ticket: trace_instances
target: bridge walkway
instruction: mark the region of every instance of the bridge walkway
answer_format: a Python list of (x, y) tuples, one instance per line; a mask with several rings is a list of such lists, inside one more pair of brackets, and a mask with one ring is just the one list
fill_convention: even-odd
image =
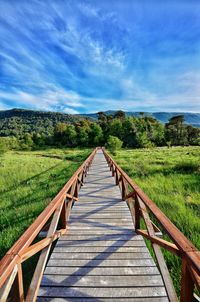
[(119, 187), (115, 185), (115, 181), (112, 176), (102, 151), (98, 150), (89, 171), (84, 184), (79, 193), (79, 199), (74, 205), (71, 212), (69, 223), (69, 228), (66, 234), (59, 238), (54, 248), (46, 267), (42, 280), (37, 300), (38, 302), (49, 301), (57, 302), (66, 301), (80, 302), (89, 301), (106, 301), (161, 302), (168, 302), (166, 291), (160, 273), (146, 246), (145, 242), (142, 236), (138, 235), (134, 232), (132, 218), (126, 202), (121, 200), (121, 193)]

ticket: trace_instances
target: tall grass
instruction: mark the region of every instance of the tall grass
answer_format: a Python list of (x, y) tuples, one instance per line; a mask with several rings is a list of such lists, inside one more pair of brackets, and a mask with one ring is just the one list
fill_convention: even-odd
[(0, 157), (0, 243), (0, 259), (26, 229), (41, 212), (72, 175), (82, 162), (89, 154), (91, 150), (87, 149), (80, 150), (80, 149), (48, 149), (43, 151), (17, 152), (9, 152)]
[[(114, 157), (117, 162), (132, 178), (155, 203), (170, 219), (183, 233), (186, 237), (190, 239), (197, 248), (200, 249), (200, 147), (174, 147), (172, 148), (139, 149), (131, 150), (124, 150), (118, 151), (117, 155)], [(164, 252), (165, 258), (177, 290), (177, 292), (180, 284), (180, 263), (179, 259), (168, 252)]]

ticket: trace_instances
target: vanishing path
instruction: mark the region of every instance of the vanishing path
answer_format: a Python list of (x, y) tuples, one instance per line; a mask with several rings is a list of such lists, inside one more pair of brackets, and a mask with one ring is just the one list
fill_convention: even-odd
[(126, 202), (121, 200), (121, 194), (118, 186), (116, 186), (101, 149), (96, 154), (90, 169), (87, 175), (84, 185), (79, 193), (79, 201), (76, 202), (71, 212), (69, 223), (70, 227), (68, 233), (59, 239), (51, 255), (44, 273), (37, 301), (72, 301), (76, 302), (93, 301), (106, 301), (163, 302), (167, 302), (168, 300), (161, 276), (148, 250), (142, 237), (134, 232), (132, 219)]

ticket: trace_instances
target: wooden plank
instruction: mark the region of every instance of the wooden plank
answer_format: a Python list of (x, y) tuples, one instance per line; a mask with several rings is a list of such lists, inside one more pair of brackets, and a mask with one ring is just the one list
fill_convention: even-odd
[[(119, 302), (169, 302), (168, 298), (166, 297), (157, 297), (151, 298), (151, 297), (139, 299), (135, 298), (134, 299), (130, 297), (131, 298), (117, 298), (116, 301)], [(74, 297), (66, 298), (54, 298), (50, 297), (41, 298), (43, 297), (38, 297), (37, 302), (88, 302), (88, 298), (72, 298)], [(94, 302), (113, 302), (113, 299), (107, 298), (101, 298), (101, 300), (98, 300), (98, 298), (90, 298), (89, 301)]]
[(137, 276), (140, 275), (160, 275), (160, 274), (156, 266), (144, 267), (112, 267), (114, 268), (106, 267), (96, 267), (92, 268), (84, 267), (78, 268), (80, 267), (51, 267), (47, 266), (44, 275), (48, 274), (49, 275), (53, 274), (58, 275), (79, 275), (83, 276), (85, 275), (89, 276), (90, 275), (95, 276), (93, 275), (104, 276), (110, 275), (113, 276), (122, 276), (126, 275), (131, 277), (135, 275)]
[(100, 217), (102, 218), (96, 217), (98, 218), (92, 217), (88, 217), (85, 219), (84, 217), (80, 222), (80, 218), (79, 217), (77, 218), (71, 218), (69, 222), (69, 224), (73, 224), (80, 223), (84, 224), (91, 223), (107, 223), (111, 224), (118, 225), (124, 224), (131, 225), (132, 221), (132, 219), (128, 217), (129, 218), (119, 218), (121, 219), (116, 218)]
[(120, 297), (136, 297), (138, 298), (149, 297), (166, 296), (166, 293), (164, 287), (148, 287), (118, 288), (120, 287), (113, 288), (115, 287), (111, 288), (106, 287), (100, 288), (87, 287), (83, 288), (75, 287), (69, 288), (71, 287), (41, 287), (39, 292), (39, 296), (54, 297), (73, 297), (71, 298), (78, 297), (93, 297), (98, 298), (109, 297), (113, 299)]
[(146, 246), (144, 240), (134, 240), (130, 241), (122, 240), (114, 240), (116, 241), (110, 240), (105, 241), (101, 240), (95, 240), (97, 241), (91, 240), (73, 240), (70, 242), (63, 240), (59, 240), (56, 245), (58, 247), (64, 247), (68, 248), (69, 247), (76, 247), (74, 246), (82, 247), (80, 246), (88, 247), (86, 246), (95, 247), (142, 247), (140, 246), (144, 247)]
[(94, 226), (99, 226), (104, 225), (109, 227), (110, 226), (125, 226), (130, 227), (132, 223), (132, 221), (127, 219), (122, 219), (118, 220), (112, 219), (92, 219), (88, 218), (87, 220), (85, 219), (80, 220), (78, 219), (72, 221), (72, 219), (68, 224), (70, 228), (72, 226), (70, 225), (76, 226), (80, 225), (81, 227), (86, 226), (90, 226), (91, 228)]
[[(87, 219), (92, 219), (93, 221), (93, 219), (97, 220), (108, 219), (112, 221), (113, 220), (125, 219), (131, 222), (131, 216), (123, 214), (116, 214), (112, 216), (111, 215), (113, 214), (109, 213), (103, 213), (99, 214), (89, 214), (87, 215)], [(83, 215), (83, 219), (85, 215), (86, 214), (80, 214), (78, 215), (71, 215), (71, 217), (70, 221), (75, 221), (73, 220), (81, 219)]]
[(111, 212), (112, 211), (122, 211), (122, 213), (130, 213), (126, 210), (128, 210), (127, 204), (122, 204), (118, 205), (114, 204), (113, 205), (109, 202), (106, 203), (106, 202), (99, 205), (93, 204), (87, 204), (81, 201), (80, 202), (79, 204), (75, 203), (74, 207), (72, 209), (72, 215), (77, 212), (80, 211), (85, 211), (85, 213), (93, 211)]
[(124, 260), (112, 259), (99, 260), (92, 259), (88, 261), (87, 259), (85, 260), (67, 260), (59, 259), (53, 260), (55, 259), (50, 259), (47, 266), (60, 267), (72, 266), (77, 267), (104, 267), (144, 267), (155, 266), (154, 260), (150, 259), (131, 259), (127, 260), (123, 259)]
[(104, 252), (112, 253), (116, 252), (120, 253), (121, 252), (126, 252), (130, 253), (135, 252), (147, 252), (148, 250), (146, 246), (138, 247), (116, 247), (112, 246), (108, 247), (85, 246), (79, 247), (75, 246), (71, 247), (61, 247), (55, 246), (54, 251), (57, 252), (68, 252), (75, 253), (80, 252), (84, 253), (91, 252), (99, 252), (97, 253)]
[(123, 260), (128, 259), (152, 259), (150, 254), (149, 252), (129, 253), (105, 253), (69, 253), (65, 252), (61, 253), (58, 252), (58, 253), (54, 251), (51, 255), (51, 259), (69, 259), (67, 260), (74, 259), (93, 259), (95, 258), (100, 260), (101, 259), (119, 259)]
[[(100, 231), (104, 232), (104, 234), (109, 232), (109, 230), (112, 231), (121, 231), (121, 233), (128, 231), (131, 231), (131, 228), (125, 225), (120, 225), (122, 226), (116, 225), (111, 225), (103, 223), (98, 225), (97, 224), (93, 225), (94, 224), (88, 225), (84, 224), (75, 225), (73, 224), (68, 227), (73, 231), (82, 232), (80, 231), (88, 232), (92, 230), (93, 232)], [(132, 230), (133, 232), (133, 229)]]
[(79, 287), (88, 287), (86, 286), (93, 287), (132, 287), (137, 286), (140, 284), (145, 287), (148, 286), (163, 286), (163, 282), (161, 276), (157, 275), (149, 276), (148, 275), (144, 276), (123, 276), (123, 278), (120, 276), (69, 276), (67, 277), (63, 275), (62, 276), (56, 275), (45, 275), (45, 276), (42, 281), (41, 285), (44, 286), (63, 286), (67, 287), (72, 286)]
[(100, 241), (109, 240), (113, 240), (134, 241), (143, 240), (142, 236), (138, 235), (130, 234), (106, 234), (106, 236), (103, 232), (102, 234), (74, 234), (74, 236), (72, 235), (64, 235), (60, 238), (59, 242), (62, 241), (67, 241), (76, 240), (74, 241), (81, 240), (92, 240), (96, 241), (96, 240)]
[[(79, 227), (73, 228), (73, 226), (69, 226), (71, 227), (67, 230), (67, 234), (69, 234), (69, 236), (77, 236), (77, 234), (82, 235), (92, 235), (94, 236), (105, 235), (105, 228), (77, 228)], [(115, 227), (108, 229), (107, 228), (106, 233), (108, 236), (111, 235), (125, 236), (131, 234), (135, 234), (134, 230), (129, 229), (125, 228), (113, 228)]]

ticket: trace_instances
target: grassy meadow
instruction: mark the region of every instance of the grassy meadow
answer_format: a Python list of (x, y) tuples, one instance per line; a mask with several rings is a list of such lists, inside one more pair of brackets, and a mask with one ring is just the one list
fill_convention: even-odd
[[(113, 157), (117, 162), (132, 178), (155, 203), (170, 219), (183, 233), (186, 237), (190, 239), (197, 248), (200, 249), (200, 147), (175, 147), (169, 148), (163, 148), (124, 150), (118, 151), (116, 155)], [(176, 289), (178, 289), (180, 282), (179, 278), (180, 268), (180, 260), (168, 252), (164, 252), (165, 258), (169, 269), (175, 283)]]
[(47, 205), (72, 175), (79, 166), (87, 157), (91, 151), (90, 149), (47, 149), (43, 151), (11, 151), (0, 156), (0, 242), (0, 259), (25, 230)]
[[(90, 149), (48, 149), (37, 151), (11, 151), (0, 156), (0, 259), (31, 223), (41, 212), (67, 181), (91, 151)], [(174, 147), (170, 148), (164, 147), (163, 148), (141, 149), (123, 149), (117, 152), (114, 158), (117, 162), (185, 235), (200, 249), (200, 147)], [(180, 284), (180, 259), (168, 252), (164, 251), (165, 258), (177, 290), (177, 292)]]

